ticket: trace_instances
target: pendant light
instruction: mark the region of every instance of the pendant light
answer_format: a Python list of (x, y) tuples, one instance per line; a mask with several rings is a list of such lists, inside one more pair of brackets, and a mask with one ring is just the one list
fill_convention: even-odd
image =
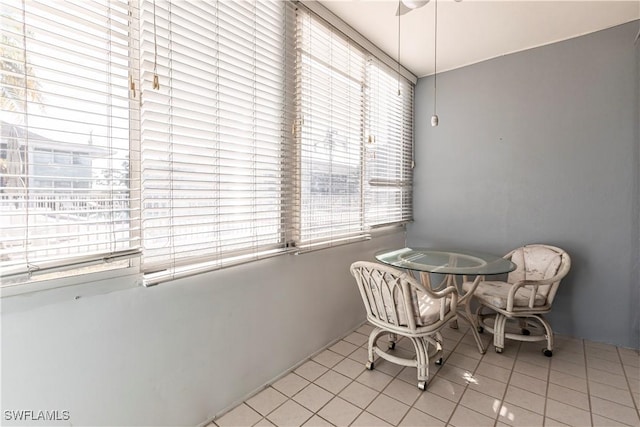
[(432, 127), (438, 126), (439, 122), (439, 118), (437, 114), (437, 18), (438, 0), (435, 0), (434, 26), (434, 110), (433, 114), (431, 118), (431, 123)]

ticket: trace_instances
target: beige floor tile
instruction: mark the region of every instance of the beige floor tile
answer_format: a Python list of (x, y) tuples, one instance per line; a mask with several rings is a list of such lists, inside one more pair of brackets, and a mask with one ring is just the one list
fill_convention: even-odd
[(617, 421), (609, 419), (605, 417), (600, 416), (596, 414), (592, 414), (593, 424), (594, 427), (631, 427), (627, 424), (621, 423)]
[(341, 340), (329, 348), (332, 351), (341, 355), (346, 356), (347, 356), (357, 349), (358, 347), (351, 343)]
[(459, 405), (454, 412), (449, 423), (449, 425), (457, 427), (493, 427), (495, 420), (465, 407), (460, 405)]
[(289, 400), (279, 407), (266, 417), (268, 420), (277, 426), (283, 427), (298, 426), (302, 425), (313, 416), (313, 413), (294, 401)]
[(546, 413), (546, 417), (574, 426), (591, 426), (591, 416), (590, 412), (551, 399), (547, 399)]
[(585, 348), (587, 353), (594, 352), (599, 352), (603, 351), (608, 352), (617, 352), (616, 346), (610, 344), (592, 341), (584, 340)]
[(365, 411), (361, 413), (351, 425), (351, 427), (385, 427), (392, 425), (375, 416)]
[(333, 424), (317, 415), (315, 415), (309, 419), (304, 425), (303, 423), (303, 427), (331, 427), (334, 425)]
[(545, 417), (544, 424), (545, 427), (576, 427), (571, 425), (567, 424), (561, 422), (548, 417)]
[(559, 360), (584, 366), (586, 363), (584, 352), (580, 351), (581, 352), (576, 352), (568, 350), (565, 350), (554, 348), (552, 360)]
[(599, 383), (595, 382), (591, 382), (589, 387), (589, 391), (590, 395), (621, 404), (627, 406), (634, 407), (634, 402), (633, 402), (631, 393), (627, 390), (622, 389)]
[(496, 418), (501, 406), (501, 399), (497, 399), (488, 395), (483, 394), (471, 389), (467, 389), (464, 394), (459, 404), (491, 418)]
[[(438, 377), (443, 378), (461, 385), (466, 386), (467, 382), (473, 377), (472, 370), (470, 371), (448, 363), (447, 360), (439, 370), (437, 374)], [(430, 371), (430, 377), (433, 378), (434, 376)]]
[(312, 360), (309, 360), (293, 371), (298, 375), (308, 380), (309, 381), (313, 381), (319, 377), (326, 372), (327, 372), (328, 368)]
[(331, 368), (341, 361), (343, 360), (344, 356), (341, 355), (330, 350), (326, 350), (316, 355), (312, 360), (326, 367)]
[(358, 332), (368, 336), (373, 330), (374, 328), (373, 326), (367, 323), (366, 323), (357, 329)]
[(587, 380), (583, 378), (577, 377), (570, 375), (557, 371), (551, 370), (549, 380), (550, 383), (558, 384), (571, 389), (585, 393), (587, 393), (588, 389), (587, 384)]
[(618, 364), (622, 363), (620, 356), (617, 350), (609, 351), (595, 350), (591, 350), (587, 349), (586, 354), (587, 363), (594, 364), (598, 364), (611, 363)]
[(628, 389), (629, 385), (628, 385), (626, 377), (622, 375), (617, 375), (613, 374), (603, 371), (589, 368), (587, 369), (588, 379), (589, 383), (596, 382), (623, 389)]
[(633, 408), (593, 396), (591, 398), (591, 411), (594, 413), (619, 422), (632, 426), (636, 426), (640, 425), (640, 419), (637, 410)]
[(346, 401), (355, 405), (363, 409), (367, 407), (379, 393), (379, 392), (359, 383), (354, 381), (339, 393), (339, 396)]
[(569, 351), (573, 353), (577, 353), (583, 355), (585, 350), (584, 345), (584, 341), (578, 338), (571, 337), (564, 335), (554, 334), (553, 345), (553, 350), (555, 354), (556, 350), (560, 352)]
[(403, 370), (403, 366), (391, 362), (380, 358), (375, 361), (374, 369), (378, 371), (382, 372), (394, 377)]
[(422, 392), (416, 385), (412, 385), (403, 381), (398, 379), (393, 379), (389, 384), (383, 391), (382, 393), (408, 405), (412, 405), (416, 400), (422, 393)]
[(263, 418), (257, 423), (252, 426), (255, 427), (274, 427), (276, 426), (267, 419), (268, 418)]
[(609, 347), (594, 347), (586, 343), (585, 348), (585, 353), (588, 360), (590, 357), (594, 357), (611, 361), (619, 361), (619, 354), (616, 347), (611, 345), (605, 344), (604, 345)]
[(254, 396), (245, 402), (264, 417), (287, 400), (288, 397), (271, 387), (269, 387)]
[(337, 426), (346, 426), (352, 423), (362, 411), (360, 408), (338, 397), (335, 397), (316, 414)]
[[(366, 347), (360, 347), (357, 349), (348, 356), (348, 358), (357, 362), (363, 365), (365, 365), (368, 360), (368, 352)], [(374, 361), (378, 358), (374, 356)]]
[(417, 369), (414, 367), (406, 367), (395, 377), (397, 378), (409, 383), (409, 384), (413, 384), (417, 385)]
[(514, 371), (519, 372), (532, 377), (546, 381), (549, 373), (549, 369), (523, 361), (517, 360), (514, 366)]
[(517, 357), (517, 361), (522, 361), (545, 368), (548, 368), (551, 363), (551, 358), (547, 357), (543, 355), (540, 349), (540, 345), (538, 345), (535, 352), (531, 352), (523, 353), (522, 350), (522, 346), (520, 352)]
[(293, 397), (295, 401), (311, 411), (315, 413), (330, 400), (335, 396), (333, 394), (312, 383), (307, 386)]
[(499, 412), (498, 420), (504, 424), (516, 427), (542, 427), (544, 424), (544, 417), (540, 414), (510, 403), (503, 403), (503, 404)]
[(600, 370), (617, 375), (625, 375), (625, 371), (621, 362), (619, 361), (609, 361), (593, 357), (587, 359), (587, 366), (592, 369), (596, 369)]
[(556, 360), (554, 359), (551, 364), (551, 369), (555, 371), (563, 372), (563, 373), (571, 375), (582, 378), (586, 378), (587, 372), (585, 365), (577, 364), (561, 360)]
[(409, 406), (383, 394), (378, 395), (365, 410), (367, 411), (391, 424), (397, 425), (409, 410)]
[(399, 424), (399, 426), (404, 427), (445, 427), (445, 422), (431, 416), (425, 413), (414, 408), (411, 408)]
[(542, 396), (546, 396), (547, 390), (547, 382), (526, 375), (518, 372), (514, 372), (510, 379), (509, 384), (532, 392)]
[[(501, 382), (507, 383), (512, 375), (511, 367), (507, 368), (500, 367), (496, 365), (486, 362), (484, 358), (475, 371), (475, 375), (479, 375), (497, 380)], [(505, 360), (511, 360), (510, 358)]]
[(324, 374), (313, 383), (335, 394), (339, 393), (343, 389), (353, 380), (343, 375), (331, 370)]
[(449, 419), (455, 410), (456, 404), (452, 401), (430, 392), (428, 388), (424, 393), (421, 394), (413, 406), (415, 408), (446, 423)]
[(491, 396), (498, 399), (502, 399), (505, 391), (507, 387), (506, 383), (495, 380), (491, 378), (479, 375), (475, 375), (473, 378), (473, 381), (470, 381), (468, 387), (474, 390)]
[(446, 379), (442, 378), (436, 376), (433, 380), (431, 380), (427, 386), (427, 390), (433, 393), (457, 403), (460, 399), (466, 387), (450, 381)]
[(244, 402), (214, 421), (219, 427), (240, 427), (251, 426), (261, 420), (262, 416), (257, 412), (245, 404)]
[(309, 384), (309, 381), (299, 376), (294, 373), (290, 373), (273, 384), (272, 383), (272, 387), (287, 396), (290, 397), (297, 393)]
[(640, 354), (638, 351), (629, 349), (619, 349), (619, 354), (622, 361), (623, 365), (627, 366), (640, 367)]
[(517, 387), (509, 384), (504, 400), (505, 404), (510, 403), (537, 413), (543, 415), (545, 407), (545, 397)]
[(357, 378), (362, 372), (366, 370), (365, 366), (361, 363), (348, 358), (345, 358), (340, 362), (333, 367), (333, 370), (346, 376), (353, 379)]
[(623, 367), (624, 373), (627, 377), (630, 382), (633, 382), (640, 383), (640, 367), (636, 367), (628, 365), (624, 365)]
[(511, 371), (515, 362), (516, 353), (496, 353), (492, 348), (487, 350), (482, 359), (482, 363), (488, 363), (495, 366)]
[(478, 351), (477, 345), (470, 345), (466, 343), (460, 343), (455, 349), (455, 353), (458, 354), (475, 359), (480, 359), (484, 356)]
[(365, 370), (355, 380), (377, 391), (381, 391), (392, 381), (393, 377), (384, 373), (374, 370)]
[(479, 359), (472, 358), (461, 354), (454, 353), (445, 360), (446, 365), (453, 365), (457, 367), (467, 371), (474, 372), (477, 367), (479, 363)]
[(547, 397), (554, 400), (558, 401), (586, 410), (590, 410), (588, 395), (562, 386), (551, 383), (548, 389)]
[(350, 334), (343, 338), (344, 340), (353, 344), (357, 346), (360, 346), (368, 342), (368, 336), (364, 334), (362, 334), (358, 332), (354, 332)]

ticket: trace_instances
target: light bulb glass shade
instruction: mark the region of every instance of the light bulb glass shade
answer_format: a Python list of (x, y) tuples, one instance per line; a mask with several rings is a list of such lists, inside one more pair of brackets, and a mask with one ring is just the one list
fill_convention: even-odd
[(401, 0), (401, 1), (407, 8), (412, 9), (416, 9), (423, 6), (427, 4), (430, 0)]
[(439, 119), (437, 115), (435, 113), (431, 118), (431, 123), (432, 127), (434, 127), (438, 126), (439, 122)]

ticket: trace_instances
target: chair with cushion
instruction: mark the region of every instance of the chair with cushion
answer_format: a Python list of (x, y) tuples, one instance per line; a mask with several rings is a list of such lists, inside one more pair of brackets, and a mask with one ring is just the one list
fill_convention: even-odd
[[(474, 297), (479, 304), (476, 312), (480, 331), (486, 330), (494, 334), (494, 344), (496, 352), (501, 353), (504, 348), (504, 339), (510, 339), (524, 341), (546, 341), (547, 345), (542, 353), (551, 358), (553, 349), (553, 332), (550, 325), (543, 315), (550, 312), (560, 282), (569, 271), (571, 262), (568, 254), (563, 250), (553, 246), (538, 244), (531, 244), (514, 250), (504, 256), (518, 267), (508, 275), (506, 282), (498, 281), (482, 281), (475, 290)], [(468, 289), (472, 283), (463, 283), (463, 289)], [(518, 323), (512, 329), (513, 322)]]
[[(381, 264), (359, 260), (351, 265), (350, 271), (355, 278), (367, 312), (367, 319), (374, 327), (368, 342), (368, 360), (366, 367), (371, 370), (374, 366), (374, 354), (393, 363), (417, 368), (418, 389), (426, 390), (429, 374), (429, 358), (438, 355), (437, 364), (442, 364), (442, 336), (439, 331), (451, 320), (456, 319), (456, 310), (458, 295), (456, 286), (450, 286), (436, 292), (426, 288), (408, 273)], [(399, 336), (407, 337), (414, 345), (417, 357), (411, 359), (400, 357), (378, 347), (377, 340), (385, 335), (389, 336), (388, 349), (392, 351)]]

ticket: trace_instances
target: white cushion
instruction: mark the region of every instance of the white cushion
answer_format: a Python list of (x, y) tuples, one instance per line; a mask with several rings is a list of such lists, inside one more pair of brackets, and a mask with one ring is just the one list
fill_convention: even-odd
[(449, 311), (450, 303), (449, 298), (443, 299), (433, 299), (423, 292), (416, 291), (413, 301), (414, 301), (414, 313), (416, 312), (415, 308), (416, 302), (418, 307), (416, 319), (416, 324), (419, 326), (424, 326), (432, 324), (436, 322), (440, 319), (440, 312), (441, 304), (445, 302), (445, 316)]
[[(557, 252), (551, 249), (539, 246), (525, 246), (514, 251), (511, 256), (511, 261), (517, 265), (516, 269), (508, 275), (507, 282), (512, 283), (523, 280), (541, 280), (551, 278), (557, 273), (562, 261), (561, 255)], [(541, 285), (538, 289), (538, 293), (542, 295), (545, 299), (548, 295), (551, 285)]]
[[(473, 294), (478, 300), (490, 306), (502, 309), (506, 309), (507, 305), (508, 294), (512, 286), (510, 283), (498, 281), (486, 281), (480, 283)], [(514, 307), (528, 307), (532, 289), (528, 287), (517, 289), (514, 300)], [(540, 293), (536, 293), (534, 301), (534, 308), (546, 305), (546, 296)], [(466, 291), (470, 290), (472, 282), (465, 282), (462, 287)]]

